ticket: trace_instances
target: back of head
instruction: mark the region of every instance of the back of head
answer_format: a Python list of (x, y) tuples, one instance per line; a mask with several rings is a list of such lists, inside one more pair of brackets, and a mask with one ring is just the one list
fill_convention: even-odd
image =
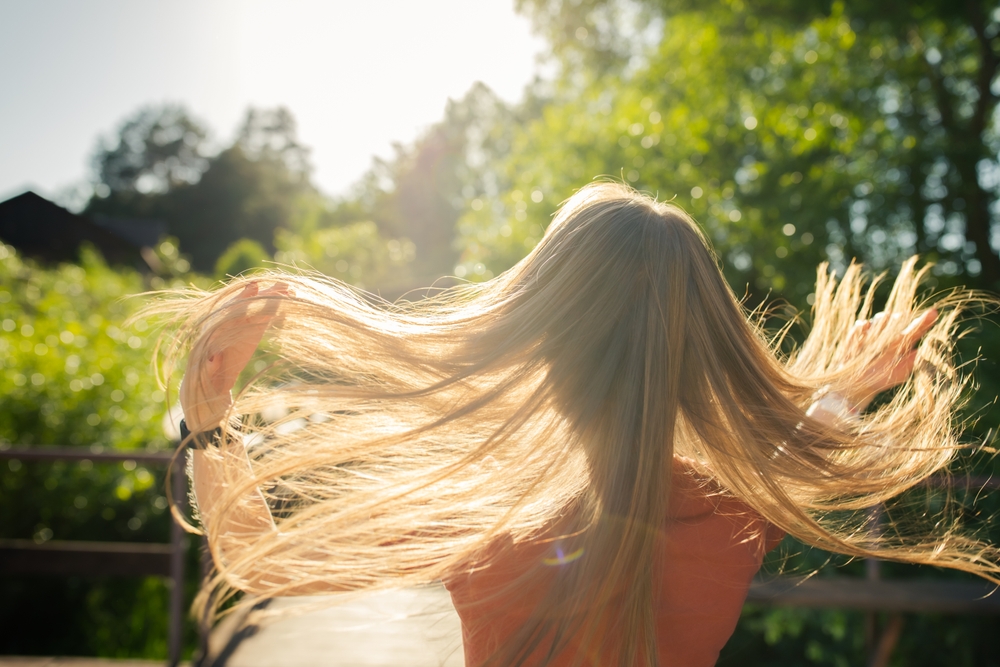
[[(567, 426), (561, 442), (586, 454), (588, 484), (576, 500), (578, 511), (562, 525), (562, 533), (574, 536), (564, 548), (584, 555), (560, 573), (544, 604), (538, 627), (524, 629), (512, 646), (534, 646), (543, 630), (564, 638), (571, 623), (599, 647), (606, 639), (599, 630), (615, 626), (623, 665), (657, 653), (652, 618), (657, 537), (666, 520), (675, 447), (710, 464), (712, 444), (701, 440), (725, 423), (725, 411), (744, 413), (748, 403), (779, 403), (795, 420), (776, 420), (767, 435), (785, 434), (802, 416), (784, 392), (797, 393), (756, 331), (749, 326), (697, 224), (679, 208), (656, 201), (618, 184), (600, 183), (583, 188), (563, 205), (539, 246), (496, 285), (502, 307), (483, 340), (490, 349), (502, 350), (498, 359), (516, 359), (518, 349), (544, 367), (545, 380), (533, 404), (563, 416)], [(513, 663), (518, 654), (506, 654), (495, 664)], [(685, 429), (690, 438), (677, 440)]]

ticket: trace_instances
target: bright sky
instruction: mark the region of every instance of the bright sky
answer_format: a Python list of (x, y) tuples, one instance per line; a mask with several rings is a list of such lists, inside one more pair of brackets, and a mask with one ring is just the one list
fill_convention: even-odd
[(531, 34), (528, 19), (513, 12), (513, 0), (86, 0), (0, 0), (0, 201), (29, 187), (48, 197), (87, 178), (97, 135), (111, 135), (123, 118), (147, 103), (180, 102), (213, 131), (216, 142), (229, 142), (247, 106), (287, 105), (298, 121), (300, 141), (311, 148), (316, 183), (327, 194), (342, 194), (368, 167), (373, 155), (390, 156), (392, 142), (411, 142), (420, 131), (441, 118), (448, 98), (460, 98), (478, 79), (509, 101), (517, 100), (535, 72), (535, 56), (544, 48), (541, 40)]

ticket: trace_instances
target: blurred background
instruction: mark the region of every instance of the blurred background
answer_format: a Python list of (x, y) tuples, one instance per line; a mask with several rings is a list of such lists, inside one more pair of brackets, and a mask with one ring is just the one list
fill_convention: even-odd
[[(150, 290), (193, 284), (207, 288), (243, 271), (285, 265), (316, 270), (392, 299), (437, 281), (489, 279), (512, 265), (537, 243), (558, 204), (594, 177), (607, 176), (678, 204), (694, 215), (715, 245), (725, 276), (750, 307), (773, 302), (776, 321), (808, 313), (818, 263), (840, 271), (854, 258), (889, 274), (914, 252), (934, 264), (929, 291), (963, 285), (992, 292), (1000, 286), (1000, 137), (997, 117), (1000, 5), (982, 0), (531, 0), (314, 2), (266, 0), (152, 3), (0, 0), (0, 449), (55, 445), (89, 450), (168, 450), (175, 435), (165, 417), (170, 400), (155, 384), (149, 361), (157, 332), (149, 323), (123, 324)], [(0, 654), (166, 658), (169, 582), (163, 577), (13, 575), (0, 572)], [(43, 544), (71, 540), (165, 544), (171, 533), (162, 466), (135, 462), (32, 461), (0, 459), (0, 540)], [(845, 610), (779, 608), (750, 604), (720, 664), (858, 666), (870, 655), (873, 623), (887, 625), (888, 617)], [(887, 665), (1000, 665), (995, 616), (930, 613), (906, 615)], [(959, 347), (977, 381), (965, 413), (969, 451), (958, 471), (988, 477), (998, 468), (988, 451), (998, 422), (1000, 331), (988, 312)], [(786, 570), (863, 574), (863, 565), (786, 543)], [(998, 542), (998, 500), (957, 489), (950, 504)], [(881, 577), (962, 580), (958, 574), (885, 564)], [(193, 540), (188, 553), (187, 600), (197, 585), (198, 552)], [(920, 496), (924, 514), (940, 511), (943, 490)], [(195, 629), (188, 622), (184, 652), (196, 649)]]

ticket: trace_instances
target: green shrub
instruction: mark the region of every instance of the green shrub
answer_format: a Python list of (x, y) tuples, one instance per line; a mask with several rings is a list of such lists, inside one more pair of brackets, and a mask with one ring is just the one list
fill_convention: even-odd
[[(163, 429), (166, 401), (150, 369), (151, 349), (157, 333), (143, 320), (126, 329), (122, 323), (144, 300), (129, 297), (164, 283), (158, 278), (145, 279), (134, 271), (111, 270), (95, 251), (84, 251), (81, 264), (46, 268), (20, 258), (12, 248), (0, 244), (0, 448), (42, 445), (126, 449), (168, 449), (171, 445)], [(0, 461), (0, 539), (168, 542), (170, 522), (162, 468), (126, 463)], [(0, 653), (91, 654), (120, 657), (166, 658), (167, 582), (160, 578), (74, 578), (0, 576), (0, 626)]]
[(225, 279), (230, 276), (236, 276), (253, 269), (263, 267), (270, 257), (261, 244), (251, 239), (243, 238), (231, 244), (218, 259), (215, 266), (215, 276), (220, 279)]
[(357, 222), (346, 226), (325, 228), (302, 234), (279, 230), (276, 234), (275, 241), (278, 251), (274, 257), (278, 263), (306, 269), (312, 269), (362, 288), (377, 287), (391, 291), (398, 286), (410, 287), (411, 267), (415, 253), (414, 244), (406, 239), (395, 239), (382, 237), (374, 222)]

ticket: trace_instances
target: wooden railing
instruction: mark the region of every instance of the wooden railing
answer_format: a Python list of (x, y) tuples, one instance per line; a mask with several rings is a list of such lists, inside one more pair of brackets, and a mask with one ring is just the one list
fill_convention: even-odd
[[(186, 533), (176, 521), (171, 521), (170, 543), (140, 543), (63, 541), (53, 540), (38, 544), (31, 540), (0, 540), (0, 571), (3, 575), (20, 574), (84, 575), (163, 576), (170, 579), (168, 666), (176, 667), (181, 657), (184, 608), (184, 564), (187, 548)], [(129, 461), (155, 465), (170, 466), (174, 458), (172, 451), (120, 450), (78, 447), (40, 446), (0, 449), (0, 460), (39, 461), (59, 461), (113, 463)], [(186, 499), (185, 457), (177, 456), (171, 476), (173, 499)]]
[[(960, 582), (921, 580), (883, 580), (881, 563), (879, 559), (864, 559), (865, 578), (854, 577), (786, 576), (758, 577), (752, 584), (747, 601), (759, 604), (811, 608), (839, 608), (866, 611), (865, 635), (868, 652), (867, 667), (886, 667), (900, 636), (904, 613), (1000, 614), (1000, 593), (997, 586), (984, 581)], [(1000, 488), (1000, 480), (981, 476), (970, 476), (963, 478), (931, 477), (922, 486), (945, 488), (961, 486), (997, 492)], [(877, 612), (890, 612), (890, 617), (884, 628), (878, 628)], [(877, 522), (882, 514), (880, 507), (872, 509)]]
[[(996, 587), (985, 582), (901, 581), (882, 580), (879, 560), (866, 560), (866, 578), (778, 576), (754, 580), (747, 601), (759, 604), (819, 608), (846, 608), (868, 612), (869, 667), (883, 667), (887, 662), (901, 631), (901, 612), (925, 613), (1000, 614), (1000, 593), (994, 594)], [(180, 659), (184, 608), (183, 589), (185, 557), (187, 542), (183, 528), (174, 520), (171, 525), (171, 542), (166, 544), (53, 541), (37, 544), (30, 540), (0, 540), (0, 572), (7, 574), (42, 573), (64, 575), (78, 574), (91, 575), (165, 576), (171, 580), (168, 665), (175, 667)], [(128, 461), (167, 466), (174, 460), (171, 495), (177, 500), (186, 499), (185, 458), (169, 452), (102, 450), (73, 447), (38, 446), (0, 449), (0, 460), (102, 462), (108, 463)], [(962, 485), (978, 488), (1000, 489), (1000, 479), (967, 478)], [(885, 628), (877, 633), (875, 626), (875, 612), (890, 612), (894, 614)], [(948, 480), (931, 480), (926, 484), (934, 486), (951, 486), (957, 482)]]
[(907, 580), (886, 580), (846, 577), (808, 577), (777, 576), (768, 578), (759, 578), (752, 584), (747, 602), (813, 608), (843, 608), (867, 611), (940, 613), (1000, 614), (1000, 594), (993, 594), (997, 587), (986, 582), (963, 582)]

